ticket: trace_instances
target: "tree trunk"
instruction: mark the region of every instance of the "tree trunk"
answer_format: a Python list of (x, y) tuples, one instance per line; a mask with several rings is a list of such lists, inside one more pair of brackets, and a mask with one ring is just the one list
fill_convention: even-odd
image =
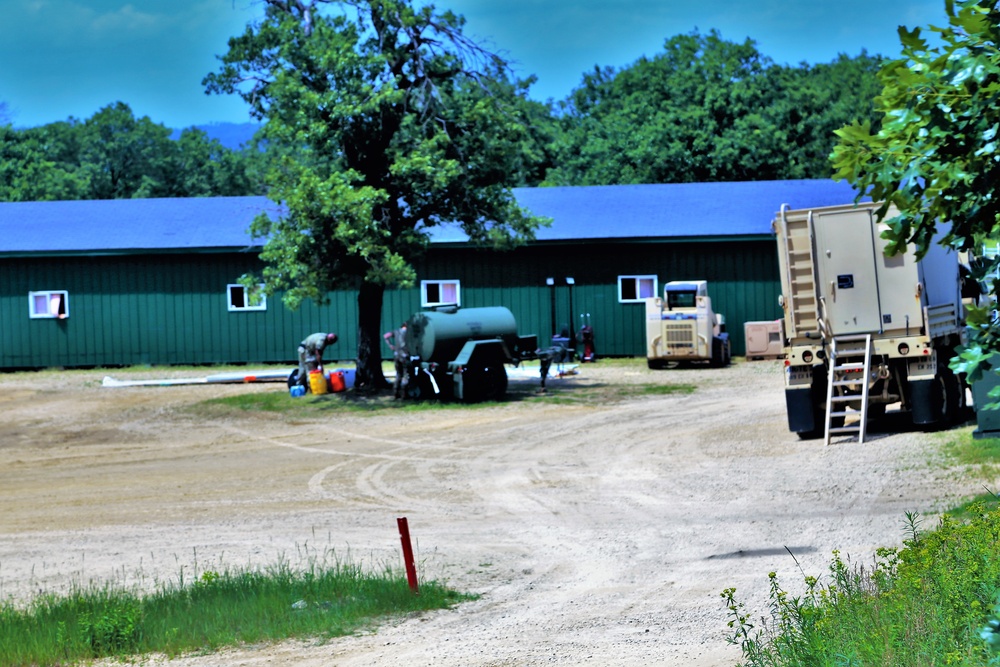
[(363, 393), (374, 394), (390, 387), (382, 371), (381, 358), (381, 316), (385, 286), (362, 282), (358, 297), (359, 328), (357, 366), (355, 385), (356, 390)]

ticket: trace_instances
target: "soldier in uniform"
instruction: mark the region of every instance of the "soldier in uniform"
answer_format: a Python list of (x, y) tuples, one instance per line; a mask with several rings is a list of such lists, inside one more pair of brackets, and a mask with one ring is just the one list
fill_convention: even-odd
[(410, 361), (410, 356), (407, 345), (406, 338), (407, 326), (405, 322), (398, 329), (384, 333), (383, 338), (393, 353), (395, 370), (394, 389), (394, 395), (396, 399), (405, 398), (407, 387), (409, 383)]
[(334, 333), (314, 333), (303, 340), (298, 347), (298, 355), (299, 365), (296, 383), (308, 388), (309, 372), (313, 370), (322, 370), (323, 362), (323, 352), (327, 346), (336, 343), (338, 336)]

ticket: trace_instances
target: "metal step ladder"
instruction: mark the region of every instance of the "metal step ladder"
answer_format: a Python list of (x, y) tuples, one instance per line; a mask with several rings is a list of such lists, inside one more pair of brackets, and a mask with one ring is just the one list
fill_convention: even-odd
[(817, 293), (815, 282), (815, 263), (813, 255), (812, 226), (812, 211), (807, 216), (790, 218), (786, 216), (786, 205), (782, 205), (780, 220), (784, 229), (787, 279), (790, 293), (784, 296), (792, 327), (795, 332), (813, 332), (819, 328)]
[[(833, 337), (830, 350), (830, 371), (828, 381), (826, 409), (825, 444), (830, 445), (831, 435), (857, 433), (859, 443), (864, 442), (868, 416), (869, 389), (872, 349), (871, 334)], [(860, 386), (860, 393), (849, 393), (848, 387)], [(834, 427), (833, 422), (838, 418), (843, 418), (843, 425)], [(849, 425), (845, 423), (849, 417), (857, 417), (857, 421)], [(851, 408), (850, 403), (860, 401), (860, 409)], [(859, 357), (864, 361), (857, 361)], [(848, 357), (851, 361), (845, 361)]]

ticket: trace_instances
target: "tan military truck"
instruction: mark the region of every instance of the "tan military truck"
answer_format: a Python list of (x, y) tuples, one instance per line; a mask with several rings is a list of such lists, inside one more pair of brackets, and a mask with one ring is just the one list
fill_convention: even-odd
[(965, 393), (960, 379), (947, 367), (954, 348), (964, 339), (964, 313), (962, 305), (958, 255), (934, 242), (925, 256), (918, 260), (912, 246), (903, 254), (885, 256), (886, 241), (880, 235), (888, 226), (876, 222), (877, 203), (791, 210), (784, 204), (773, 222), (781, 276), (786, 358), (785, 393), (789, 429), (804, 438), (856, 433), (862, 442), (869, 418), (883, 415), (888, 405), (897, 404), (911, 414), (913, 423), (926, 428), (952, 424), (964, 405)]
[(730, 363), (731, 353), (729, 337), (725, 330), (725, 317), (713, 311), (705, 280), (673, 281), (665, 284), (663, 297), (652, 297), (645, 300), (647, 347), (647, 364), (650, 369), (660, 369), (677, 362), (707, 361), (716, 366), (726, 366)]

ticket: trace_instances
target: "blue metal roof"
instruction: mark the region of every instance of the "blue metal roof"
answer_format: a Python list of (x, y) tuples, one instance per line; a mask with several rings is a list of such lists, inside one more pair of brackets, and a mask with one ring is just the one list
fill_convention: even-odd
[[(793, 208), (813, 208), (853, 203), (856, 194), (849, 184), (828, 179), (767, 181), (594, 186), (538, 188), (521, 188), (513, 190), (517, 201), (534, 214), (553, 219), (552, 225), (538, 230), (536, 237), (538, 241), (557, 241), (611, 239), (657, 239), (760, 235), (772, 235), (771, 223), (783, 203)], [(434, 242), (461, 242), (468, 239), (457, 226), (449, 225), (431, 229)]]
[(25, 253), (106, 252), (118, 253), (155, 250), (214, 250), (228, 248), (244, 248), (253, 245), (247, 230), (255, 216), (262, 211), (277, 211), (277, 205), (265, 197), (215, 197), (211, 198), (173, 198), (0, 203), (0, 253), (11, 254)]
[[(795, 208), (849, 204), (856, 194), (846, 183), (823, 180), (775, 181), (630, 185), (514, 189), (519, 204), (537, 215), (554, 219), (552, 226), (538, 230), (538, 241), (564, 241), (598, 239), (641, 239), (760, 235), (770, 235), (770, 223), (783, 203)], [(246, 231), (254, 217), (262, 211), (277, 215), (280, 207), (263, 196), (83, 201), (0, 203), (0, 254), (57, 253), (121, 253), (143, 251), (198, 251), (245, 248), (255, 245)], [(464, 242), (466, 236), (453, 225), (431, 229), (433, 243)]]

